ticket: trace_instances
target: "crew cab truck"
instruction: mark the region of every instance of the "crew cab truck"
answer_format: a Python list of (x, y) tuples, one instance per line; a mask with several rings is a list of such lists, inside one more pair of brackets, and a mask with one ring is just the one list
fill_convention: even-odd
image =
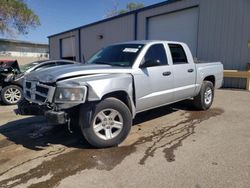
[(49, 122), (59, 124), (68, 124), (73, 121), (77, 123), (80, 127), (83, 135), (90, 144), (98, 148), (117, 146), (126, 138), (130, 131), (133, 119), (138, 113), (151, 109), (166, 105), (187, 99), (193, 99), (193, 103), (199, 110), (208, 110), (212, 104), (214, 96), (214, 89), (221, 87), (223, 80), (223, 66), (220, 62), (200, 63), (194, 63), (192, 55), (187, 45), (181, 42), (159, 41), (134, 41), (124, 43), (114, 44), (102, 49), (93, 56), (83, 65), (71, 65), (58, 68), (53, 68), (46, 70), (37, 71), (33, 74), (29, 74), (25, 77), (24, 90), (25, 101), (19, 105), (20, 112), (31, 105), (36, 105), (47, 118)]

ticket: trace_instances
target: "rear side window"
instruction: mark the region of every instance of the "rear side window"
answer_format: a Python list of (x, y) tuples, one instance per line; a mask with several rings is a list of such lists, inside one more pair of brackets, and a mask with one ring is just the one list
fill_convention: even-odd
[(183, 64), (188, 63), (187, 59), (186, 54), (182, 46), (178, 44), (169, 44), (169, 46), (171, 53), (173, 61), (173, 63), (174, 65), (179, 64)]
[(166, 65), (168, 64), (166, 54), (165, 49), (163, 45), (164, 44), (154, 44), (156, 45), (152, 45), (148, 50), (145, 56), (145, 61), (150, 60), (159, 61), (161, 65)]

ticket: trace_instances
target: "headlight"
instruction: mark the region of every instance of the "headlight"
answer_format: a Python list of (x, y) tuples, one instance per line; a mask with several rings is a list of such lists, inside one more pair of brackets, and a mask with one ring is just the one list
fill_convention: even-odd
[(74, 88), (66, 88), (60, 87), (56, 88), (55, 101), (56, 102), (62, 103), (69, 102), (81, 102), (81, 103), (85, 102), (86, 98), (87, 89), (86, 86), (80, 86), (82, 87)]

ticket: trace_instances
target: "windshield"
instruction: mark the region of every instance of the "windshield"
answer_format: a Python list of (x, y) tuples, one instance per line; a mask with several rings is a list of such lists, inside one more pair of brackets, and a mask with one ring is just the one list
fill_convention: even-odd
[(100, 50), (99, 52), (98, 52), (87, 61), (87, 64), (105, 64), (113, 66), (129, 67), (133, 67), (132, 66), (134, 62), (144, 45), (140, 44), (120, 44), (118, 45), (113, 45)]
[(31, 68), (37, 65), (42, 62), (44, 61), (35, 61), (37, 62), (33, 62), (25, 65), (21, 65), (20, 68), (21, 72), (25, 72)]

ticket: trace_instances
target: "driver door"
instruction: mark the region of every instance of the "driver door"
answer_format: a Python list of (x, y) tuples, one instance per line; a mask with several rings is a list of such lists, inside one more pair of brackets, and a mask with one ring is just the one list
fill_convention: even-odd
[(173, 101), (173, 79), (172, 66), (169, 66), (166, 53), (165, 48), (163, 44), (153, 44), (148, 50), (144, 56), (143, 63), (140, 68), (140, 74), (135, 74), (135, 88), (136, 96), (137, 100), (136, 107), (137, 112), (145, 111), (145, 110), (164, 105)]

